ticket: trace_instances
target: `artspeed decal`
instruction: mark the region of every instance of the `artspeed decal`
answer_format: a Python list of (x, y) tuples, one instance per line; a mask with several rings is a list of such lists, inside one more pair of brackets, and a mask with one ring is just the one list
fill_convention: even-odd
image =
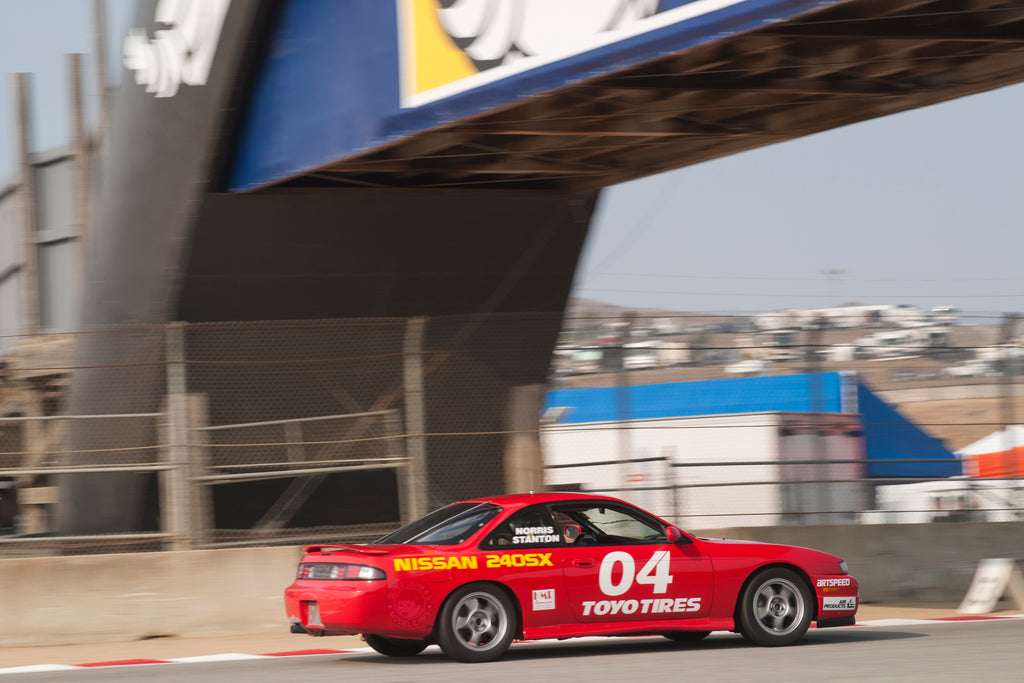
[(856, 608), (857, 602), (857, 598), (853, 597), (824, 597), (822, 604), (822, 610), (851, 610)]
[(849, 587), (852, 581), (848, 578), (831, 578), (829, 579), (818, 579), (816, 583), (817, 587), (821, 588), (824, 587)]
[(397, 0), (398, 6), (402, 107), (415, 107), (637, 35), (738, 4), (747, 0)]
[(155, 29), (153, 39), (149, 38), (143, 28), (132, 28), (125, 39), (123, 47), (123, 60), (126, 68), (135, 73), (135, 82), (159, 98), (173, 97), (181, 85), (202, 86), (207, 82), (223, 25), (231, 0), (160, 0), (155, 10), (155, 21), (161, 28)]

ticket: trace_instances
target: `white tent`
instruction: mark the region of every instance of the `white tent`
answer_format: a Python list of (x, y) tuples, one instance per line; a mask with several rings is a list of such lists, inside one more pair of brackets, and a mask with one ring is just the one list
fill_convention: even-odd
[(1024, 425), (1010, 425), (1004, 430), (998, 430), (956, 451), (957, 455), (964, 459), (970, 456), (1005, 451), (1017, 447), (1024, 446)]

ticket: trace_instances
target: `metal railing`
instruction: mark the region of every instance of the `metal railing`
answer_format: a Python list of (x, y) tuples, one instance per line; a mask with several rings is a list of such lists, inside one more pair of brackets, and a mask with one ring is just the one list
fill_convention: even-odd
[[(624, 498), (686, 528), (709, 529), (736, 526), (897, 523), (922, 523), (942, 521), (1024, 521), (1024, 477), (997, 477), (985, 479), (928, 477), (817, 477), (785, 478), (787, 468), (808, 466), (914, 464), (949, 463), (948, 459), (929, 458), (883, 459), (793, 460), (787, 461), (743, 460), (708, 463), (676, 462), (666, 457), (649, 457), (626, 461), (600, 460), (546, 466), (546, 482), (551, 489), (587, 492)], [(686, 473), (711, 468), (723, 468), (730, 473), (715, 481), (687, 481)], [(641, 463), (660, 463), (655, 474), (642, 477), (619, 476), (622, 469)], [(775, 469), (779, 475), (770, 479), (745, 476), (736, 470), (753, 467)], [(802, 495), (794, 495), (793, 488), (809, 487)]]

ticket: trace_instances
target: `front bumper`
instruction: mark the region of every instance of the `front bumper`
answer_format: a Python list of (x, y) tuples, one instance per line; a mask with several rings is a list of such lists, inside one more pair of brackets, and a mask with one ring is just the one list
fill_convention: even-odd
[(855, 621), (855, 615), (859, 606), (859, 583), (855, 577), (845, 575), (843, 576), (819, 576), (811, 577), (815, 590), (817, 602), (817, 624), (818, 628), (854, 625)]

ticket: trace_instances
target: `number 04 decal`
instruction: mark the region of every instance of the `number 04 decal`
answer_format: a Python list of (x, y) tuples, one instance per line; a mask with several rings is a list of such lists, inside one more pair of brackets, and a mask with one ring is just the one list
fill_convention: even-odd
[[(615, 551), (608, 554), (602, 561), (599, 572), (599, 586), (602, 593), (611, 596), (618, 596), (627, 593), (634, 583), (652, 586), (652, 592), (656, 594), (667, 592), (669, 585), (673, 580), (670, 570), (669, 551), (656, 551), (637, 573), (632, 555), (623, 551)], [(617, 583), (612, 579), (616, 564), (622, 564), (622, 573)]]

